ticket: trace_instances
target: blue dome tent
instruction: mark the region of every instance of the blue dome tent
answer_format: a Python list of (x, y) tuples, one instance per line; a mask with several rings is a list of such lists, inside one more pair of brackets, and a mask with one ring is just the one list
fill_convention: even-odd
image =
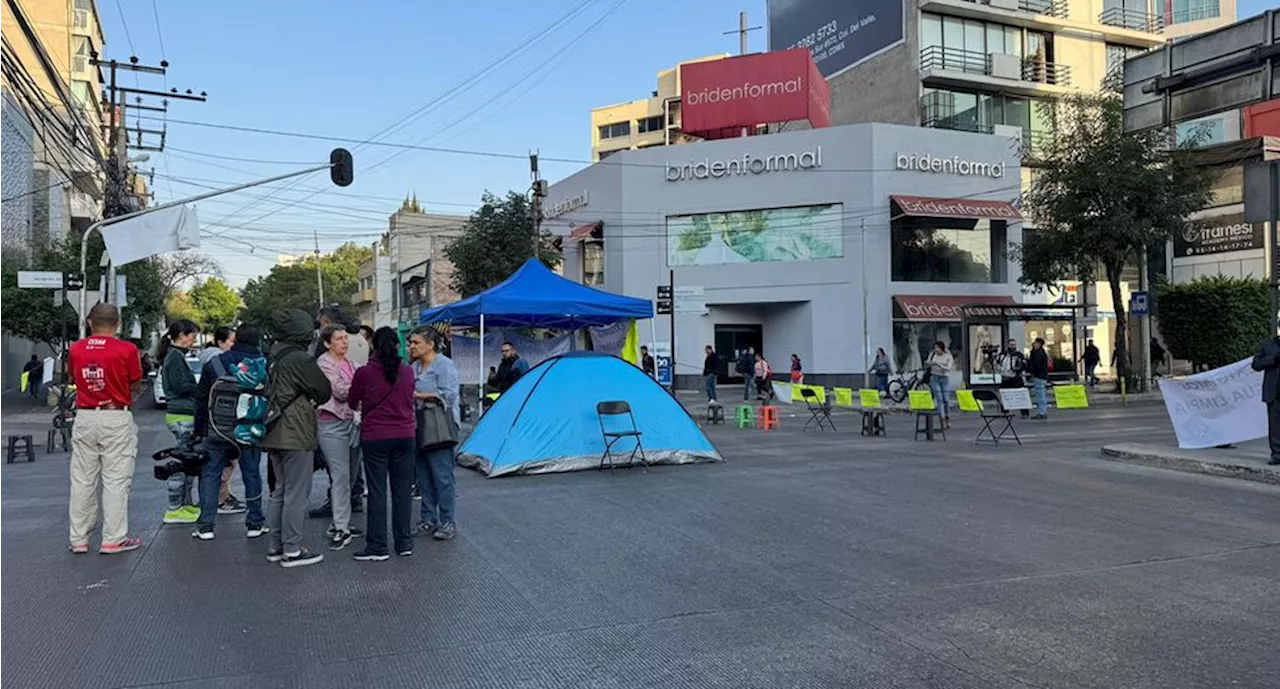
[[(478, 469), (490, 477), (509, 474), (561, 472), (598, 467), (605, 447), (595, 409), (598, 402), (620, 400), (630, 403), (648, 460), (652, 465), (723, 461), (718, 452), (677, 400), (638, 368), (616, 357), (583, 351), (548, 359), (525, 374), (481, 419), (460, 449), (458, 463)], [(627, 440), (614, 445), (614, 455), (625, 459), (633, 446)]]

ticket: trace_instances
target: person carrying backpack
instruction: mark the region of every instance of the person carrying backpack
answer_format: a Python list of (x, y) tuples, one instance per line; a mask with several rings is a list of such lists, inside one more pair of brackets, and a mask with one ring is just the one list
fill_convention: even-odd
[(203, 447), (209, 456), (202, 468), (199, 494), (200, 514), (193, 536), (202, 540), (213, 540), (216, 516), (219, 512), (219, 483), (224, 470), (238, 459), (245, 491), (246, 517), (246, 537), (256, 538), (267, 532), (262, 500), (263, 490), (261, 470), (262, 454), (257, 442), (263, 432), (266, 409), (266, 360), (260, 348), (260, 330), (254, 325), (243, 325), (237, 330), (235, 343), (229, 350), (207, 362), (202, 369), (196, 403), (196, 435), (203, 439)]

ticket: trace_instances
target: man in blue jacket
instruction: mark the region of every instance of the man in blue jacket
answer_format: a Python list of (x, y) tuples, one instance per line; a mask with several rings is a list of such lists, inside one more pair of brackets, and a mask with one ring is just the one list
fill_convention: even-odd
[(205, 540), (213, 540), (216, 516), (219, 511), (219, 487), (222, 471), (238, 459), (245, 492), (247, 538), (257, 538), (267, 531), (262, 502), (263, 494), (261, 470), (262, 454), (259, 448), (234, 444), (216, 436), (209, 428), (209, 393), (218, 375), (215, 360), (223, 371), (232, 371), (242, 360), (264, 357), (260, 347), (260, 330), (254, 325), (243, 325), (236, 332), (235, 343), (230, 349), (204, 365), (199, 382), (199, 393), (196, 400), (195, 435), (204, 439), (204, 449), (210, 456), (202, 468), (200, 487), (200, 515), (193, 536)]

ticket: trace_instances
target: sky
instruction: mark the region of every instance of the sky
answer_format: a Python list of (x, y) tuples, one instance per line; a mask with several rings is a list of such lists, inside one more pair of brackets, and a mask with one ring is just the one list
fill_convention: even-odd
[[(167, 115), (136, 112), (132, 115), (167, 119), (166, 151), (136, 165), (153, 170), (157, 203), (326, 161), (330, 148), (343, 144), (355, 153), (355, 182), (344, 190), (333, 186), (324, 173), (199, 203), (201, 227), (220, 236), (205, 235), (203, 250), (220, 260), (228, 281), (237, 286), (268, 271), (278, 255), (314, 251), (313, 230), (323, 252), (349, 240), (372, 244), (407, 193), (415, 193), (428, 212), (469, 214), (485, 190), (529, 189), (528, 152), (582, 162), (539, 164), (543, 178), (555, 181), (589, 164), (591, 107), (646, 97), (656, 86), (656, 73), (683, 59), (737, 50), (737, 12), (748, 10), (752, 26), (764, 24), (765, 0), (732, 3), (725, 0), (567, 0), (454, 2), (285, 0), (257, 1), (96, 0), (106, 36), (105, 57), (123, 60), (136, 53), (142, 63), (170, 62), (167, 76), (138, 76), (141, 88), (207, 91), (208, 102), (172, 101)], [(393, 149), (260, 134), (186, 124), (182, 121), (278, 130), (507, 154), (507, 158)], [(751, 33), (751, 50), (766, 49), (762, 30)], [(401, 129), (386, 133), (386, 128), (417, 112)], [(165, 127), (161, 119), (142, 119), (145, 128)], [(527, 41), (528, 46), (504, 62), (494, 64)]]
[[(315, 233), (324, 252), (346, 241), (374, 242), (406, 194), (415, 193), (428, 212), (469, 214), (485, 191), (528, 190), (528, 152), (581, 162), (540, 164), (542, 176), (553, 182), (587, 165), (590, 157), (590, 109), (643, 97), (656, 87), (656, 73), (684, 59), (738, 50), (738, 11), (747, 10), (751, 27), (766, 24), (765, 0), (480, 0), (472, 2), (293, 0), (96, 0), (107, 41), (103, 56), (123, 61), (134, 54), (144, 63), (170, 62), (166, 76), (123, 77), (125, 85), (209, 93), (207, 102), (172, 101), (167, 114), (141, 113), (145, 129), (167, 128), (166, 150), (137, 165), (153, 171), (157, 203), (323, 163), (334, 145), (344, 145), (355, 153), (355, 183), (344, 189), (335, 188), (323, 173), (212, 199), (199, 205), (205, 252), (220, 260), (226, 279), (235, 286), (266, 273), (279, 255), (299, 255), (315, 249)], [(502, 154), (498, 156), (395, 149), (238, 131), (224, 126), (264, 129)], [(1239, 0), (1238, 17), (1248, 17), (1267, 9), (1276, 0)], [(766, 50), (765, 30), (750, 33), (750, 51)]]

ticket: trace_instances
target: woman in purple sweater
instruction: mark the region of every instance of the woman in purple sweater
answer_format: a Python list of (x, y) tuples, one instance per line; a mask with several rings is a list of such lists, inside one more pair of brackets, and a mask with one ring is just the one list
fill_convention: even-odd
[(398, 336), (390, 327), (382, 327), (374, 335), (369, 363), (355, 371), (347, 398), (348, 405), (361, 411), (360, 437), (368, 489), (368, 499), (365, 548), (353, 556), (358, 561), (384, 561), (389, 559), (386, 509), (389, 483), (392, 507), (391, 529), (396, 552), (401, 556), (412, 556), (411, 514), (415, 459), (414, 375), (400, 357)]

